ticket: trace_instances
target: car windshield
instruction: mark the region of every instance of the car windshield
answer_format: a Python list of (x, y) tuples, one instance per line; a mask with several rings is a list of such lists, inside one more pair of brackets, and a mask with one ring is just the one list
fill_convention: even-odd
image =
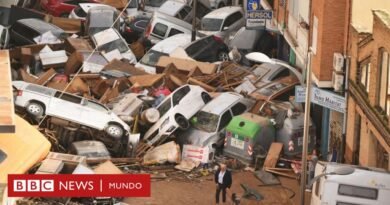
[(165, 1), (166, 0), (146, 0), (145, 5), (147, 6), (156, 7), (160, 7)]
[(171, 98), (169, 98), (165, 100), (157, 107), (158, 112), (159, 110), (160, 116), (160, 117), (164, 116), (168, 111), (169, 109), (170, 111), (171, 105)]
[(201, 25), (202, 29), (202, 30), (207, 31), (219, 31), (221, 27), (221, 25), (223, 21), (223, 19), (215, 19), (207, 18), (203, 18), (202, 21)]
[(154, 50), (150, 50), (149, 52), (144, 55), (140, 62), (145, 65), (151, 66), (155, 66), (156, 65), (158, 61), (161, 56), (168, 56), (168, 54), (160, 52)]
[(101, 51), (110, 52), (116, 49), (118, 49), (120, 53), (123, 53), (128, 51), (129, 49), (126, 43), (120, 38), (116, 40), (102, 45), (98, 47), (99, 51)]
[(217, 130), (219, 119), (219, 115), (218, 115), (203, 111), (199, 111), (192, 119), (191, 121), (194, 127), (197, 129), (208, 132), (214, 132)]

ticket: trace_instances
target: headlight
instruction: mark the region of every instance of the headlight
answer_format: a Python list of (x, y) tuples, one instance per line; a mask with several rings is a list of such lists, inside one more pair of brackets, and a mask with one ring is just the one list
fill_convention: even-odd
[(168, 118), (164, 120), (160, 127), (160, 129), (163, 129), (169, 122), (169, 116)]

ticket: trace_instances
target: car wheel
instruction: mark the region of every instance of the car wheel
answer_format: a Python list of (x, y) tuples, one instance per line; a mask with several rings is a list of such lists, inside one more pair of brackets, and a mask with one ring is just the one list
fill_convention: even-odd
[(119, 125), (115, 124), (109, 124), (107, 128), (106, 129), (106, 133), (110, 136), (114, 138), (121, 138), (123, 136), (124, 132), (123, 128)]
[(223, 51), (220, 51), (217, 56), (218, 57), (218, 61), (228, 61), (229, 60), (229, 56), (227, 52)]
[(34, 102), (30, 102), (26, 107), (26, 111), (30, 114), (36, 117), (42, 117), (44, 113), (44, 106), (42, 104)]
[(188, 121), (184, 116), (180, 115), (176, 115), (175, 118), (176, 123), (178, 124), (180, 129), (184, 130), (188, 129), (190, 125)]
[(201, 95), (202, 99), (204, 102), (206, 104), (211, 101), (211, 98), (209, 94), (203, 92)]

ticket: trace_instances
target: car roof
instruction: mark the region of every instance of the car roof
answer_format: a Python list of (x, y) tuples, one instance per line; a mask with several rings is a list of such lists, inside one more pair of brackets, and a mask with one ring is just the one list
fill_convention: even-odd
[(98, 7), (108, 7), (110, 8), (111, 6), (105, 4), (93, 3), (80, 3), (79, 6), (85, 13), (89, 13), (88, 12), (91, 8)]
[(201, 109), (202, 111), (218, 115), (223, 114), (221, 113), (232, 106), (232, 104), (238, 101), (243, 98), (242, 96), (236, 93), (228, 92), (224, 92), (226, 93), (222, 93), (213, 99), (208, 103)]
[(46, 22), (42, 20), (33, 18), (29, 18), (25, 19), (21, 19), (16, 22), (18, 22), (25, 25), (26, 26), (34, 29), (40, 33), (42, 33), (42, 34), (48, 31), (54, 31), (52, 30), (58, 31), (54, 33), (62, 33), (66, 32), (62, 29), (52, 24)]
[(176, 27), (174, 26), (181, 27), (182, 27), (186, 29), (190, 30), (192, 29), (192, 25), (188, 23), (187, 22), (182, 20), (168, 15), (157, 11), (155, 11), (154, 14), (152, 21), (157, 20), (155, 19), (160, 19), (167, 22), (171, 24), (173, 24), (175, 25), (170, 27)]
[(159, 42), (150, 49), (153, 50), (160, 52), (169, 54), (179, 47), (183, 47), (191, 43), (191, 35), (189, 34), (177, 34), (175, 35), (170, 37), (163, 40)]
[(117, 12), (117, 10), (113, 7), (106, 5), (102, 4), (104, 5), (94, 6), (96, 7), (91, 7), (88, 12), (94, 13), (107, 12)]
[(176, 15), (180, 9), (184, 7), (186, 4), (182, 2), (174, 1), (173, 1), (170, 0), (163, 3), (158, 10), (158, 11), (172, 16)]
[(237, 11), (241, 11), (242, 13), (242, 8), (240, 7), (234, 6), (230, 6), (228, 7), (223, 7), (212, 11), (203, 17), (204, 18), (224, 19), (231, 14), (237, 12)]
[(108, 29), (101, 31), (97, 33), (92, 36), (93, 40), (95, 41), (97, 46), (103, 45), (110, 42), (114, 41), (118, 39), (120, 39), (120, 34), (115, 30), (117, 29), (109, 28)]

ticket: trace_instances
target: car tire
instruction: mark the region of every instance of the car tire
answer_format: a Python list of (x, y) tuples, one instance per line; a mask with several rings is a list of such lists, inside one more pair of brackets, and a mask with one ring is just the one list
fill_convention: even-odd
[(188, 129), (190, 125), (188, 120), (182, 115), (179, 114), (175, 116), (175, 120), (178, 125), (180, 129), (184, 130)]
[(109, 124), (105, 130), (106, 133), (110, 136), (114, 138), (119, 139), (123, 136), (124, 132), (124, 130), (121, 126), (117, 124), (112, 123), (110, 124)]
[(223, 51), (219, 51), (217, 55), (217, 60), (220, 61), (227, 61), (229, 60), (229, 56), (227, 52)]
[(27, 112), (35, 117), (39, 118), (43, 116), (45, 111), (45, 110), (44, 106), (40, 103), (36, 102), (29, 102), (26, 107), (26, 110)]
[(209, 94), (208, 94), (204, 92), (201, 94), (202, 99), (204, 102), (206, 104), (212, 100)]

